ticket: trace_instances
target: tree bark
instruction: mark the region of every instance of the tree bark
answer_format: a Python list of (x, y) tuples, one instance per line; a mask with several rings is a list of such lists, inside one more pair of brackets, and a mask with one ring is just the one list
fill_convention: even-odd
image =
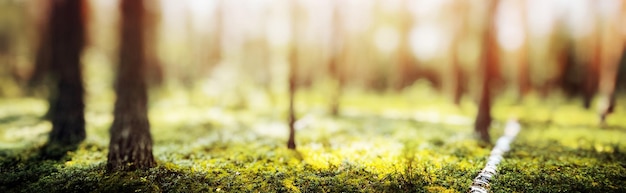
[(162, 7), (158, 1), (150, 1), (151, 6), (144, 6), (144, 16), (145, 20), (142, 21), (143, 25), (144, 41), (144, 50), (146, 77), (147, 84), (150, 86), (158, 86), (163, 83), (164, 75), (162, 63), (160, 59), (157, 54), (158, 52), (158, 31), (159, 23), (161, 19), (161, 14), (157, 11)]
[(118, 68), (115, 90), (117, 95), (114, 111), (114, 121), (110, 129), (111, 138), (109, 148), (107, 168), (108, 171), (143, 169), (152, 167), (156, 165), (152, 152), (152, 141), (149, 122), (147, 115), (147, 95), (145, 75), (145, 63), (143, 37), (143, 0), (122, 0), (121, 5), (122, 20), (121, 25), (120, 60)]
[(45, 58), (40, 58), (47, 61), (39, 61), (50, 65), (49, 72), (53, 75), (54, 89), (57, 94), (51, 95), (50, 102), (49, 117), (53, 125), (52, 130), (49, 134), (49, 140), (44, 150), (48, 153), (59, 154), (64, 154), (67, 148), (73, 148), (85, 139), (84, 101), (83, 97), (84, 91), (82, 80), (80, 62), (80, 57), (84, 44), (84, 36), (85, 30), (84, 19), (82, 11), (84, 5), (82, 0), (68, 0), (66, 1), (53, 1), (51, 7), (48, 24), (47, 33), (43, 33), (43, 38), (41, 47), (49, 50), (41, 51), (49, 53)]

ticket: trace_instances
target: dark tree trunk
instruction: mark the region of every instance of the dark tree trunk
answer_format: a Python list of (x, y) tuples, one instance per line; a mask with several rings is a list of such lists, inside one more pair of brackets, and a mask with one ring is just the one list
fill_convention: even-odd
[(111, 138), (109, 148), (107, 168), (109, 171), (142, 169), (152, 167), (156, 165), (152, 152), (152, 141), (149, 122), (147, 115), (147, 95), (145, 75), (145, 63), (142, 25), (143, 23), (143, 0), (122, 0), (121, 5), (122, 20), (121, 25), (120, 60), (118, 68), (115, 90), (117, 95), (114, 111), (114, 121), (110, 129), (110, 134)]
[(55, 154), (64, 153), (67, 147), (73, 148), (85, 139), (84, 103), (83, 98), (84, 90), (82, 80), (80, 64), (80, 57), (84, 44), (84, 19), (82, 11), (84, 2), (81, 0), (68, 0), (66, 1), (53, 1), (51, 7), (47, 31), (43, 36), (41, 53), (43, 58), (38, 58), (39, 62), (45, 65), (49, 65), (50, 74), (52, 74), (56, 94), (51, 95), (49, 114), (53, 127), (49, 135), (49, 141), (45, 148), (46, 152)]
[(478, 107), (478, 111), (475, 123), (475, 132), (482, 141), (485, 142), (490, 143), (489, 128), (492, 121), (491, 112), (491, 98), (493, 83), (492, 81), (496, 79), (498, 70), (497, 68), (497, 64), (499, 60), (498, 55), (498, 47), (495, 35), (495, 13), (498, 2), (499, 1), (495, 0), (489, 5), (489, 13), (487, 16), (486, 30), (484, 34), (483, 59), (481, 66), (482, 71), (481, 94)]

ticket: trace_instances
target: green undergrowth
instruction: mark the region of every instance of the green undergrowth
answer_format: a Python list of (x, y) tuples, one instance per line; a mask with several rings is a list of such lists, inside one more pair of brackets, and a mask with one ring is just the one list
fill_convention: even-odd
[[(128, 172), (106, 172), (105, 168), (111, 120), (112, 95), (108, 93), (88, 96), (86, 117), (88, 138), (77, 149), (58, 160), (43, 159), (38, 155), (39, 149), (45, 142), (51, 124), (39, 118), (45, 113), (47, 106), (44, 100), (27, 98), (0, 100), (0, 192), (312, 192), (466, 192), (473, 179), (484, 166), (491, 147), (476, 143), (472, 131), (472, 123), (476, 108), (469, 98), (464, 98), (459, 106), (451, 105), (448, 100), (421, 84), (400, 93), (372, 93), (347, 90), (341, 101), (342, 116), (334, 117), (327, 114), (328, 96), (311, 89), (298, 92), (297, 152), (286, 149), (286, 99), (284, 93), (268, 94), (261, 91), (247, 91), (244, 96), (218, 98), (197, 92), (173, 92), (166, 89), (152, 92), (150, 115), (155, 157), (159, 166), (148, 170)], [(626, 185), (625, 124), (617, 121), (624, 117), (623, 106), (618, 106), (607, 127), (597, 127), (593, 111), (580, 108), (575, 101), (557, 96), (544, 101), (532, 96), (518, 103), (506, 97), (496, 102), (492, 135), (494, 141), (503, 133), (502, 128), (508, 117), (517, 117), (523, 124), (523, 129), (499, 168), (499, 174), (491, 185), (494, 192), (623, 192)], [(545, 114), (551, 115), (552, 119), (540, 117)]]

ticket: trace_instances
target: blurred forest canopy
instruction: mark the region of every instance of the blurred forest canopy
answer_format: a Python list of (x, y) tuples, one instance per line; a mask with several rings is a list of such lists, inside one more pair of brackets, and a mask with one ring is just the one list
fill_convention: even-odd
[[(605, 73), (600, 67), (591, 72), (588, 66), (601, 54), (611, 55), (613, 61), (622, 57), (626, 30), (626, 4), (619, 0), (594, 1), (590, 0), (500, 0), (495, 11), (494, 18), (489, 18), (488, 0), (473, 1), (451, 0), (298, 0), (295, 7), (286, 0), (161, 0), (146, 2), (145, 43), (151, 83), (163, 82), (166, 87), (196, 89), (209, 96), (234, 95), (243, 87), (262, 89), (270, 93), (286, 93), (289, 68), (289, 50), (294, 44), (298, 55), (298, 83), (304, 86), (318, 84), (333, 85), (345, 83), (346, 87), (380, 91), (398, 90), (411, 85), (417, 80), (426, 80), (443, 93), (468, 96), (473, 100), (478, 97), (482, 71), (479, 64), (484, 60), (481, 56), (487, 49), (482, 40), (489, 19), (495, 20), (498, 44), (499, 64), (495, 86), (513, 88), (514, 92), (561, 90), (574, 93), (581, 92), (584, 78), (596, 73), (601, 78)], [(49, 1), (19, 0), (1, 0), (0, 8), (0, 96), (15, 97), (29, 94), (24, 87), (33, 73), (37, 49)], [(88, 25), (87, 45), (81, 57), (86, 70), (87, 93), (96, 95), (110, 92), (114, 67), (117, 61), (119, 12), (117, 0), (86, 0), (88, 4), (86, 17)]]
[[(451, 187), (458, 191), (466, 187), (489, 151), (478, 144), (466, 127), (474, 121), (476, 131), (487, 131), (493, 118), (500, 121), (519, 114), (530, 129), (521, 135), (508, 163), (504, 163), (500, 186), (505, 193), (509, 188), (522, 191), (531, 183), (547, 191), (572, 190), (621, 191), (624, 177), (623, 128), (626, 109), (624, 93), (613, 99), (614, 91), (625, 92), (626, 1), (620, 0), (247, 0), (145, 0), (144, 22), (139, 31), (143, 34), (147, 78), (150, 85), (150, 119), (156, 143), (155, 154), (161, 164), (149, 172), (149, 180), (167, 174), (161, 186), (186, 176), (185, 180), (218, 189), (239, 174), (239, 167), (246, 178), (235, 183), (254, 185), (249, 179), (273, 183), (265, 188), (306, 186), (322, 172), (346, 170), (346, 176), (325, 178), (342, 188), (348, 181), (355, 187), (389, 185), (385, 173), (408, 191), (417, 190), (403, 185), (415, 183), (434, 184), (432, 191)], [(0, 156), (16, 156), (1, 163), (8, 175), (0, 177), (0, 184), (13, 188), (13, 182), (27, 184), (41, 179), (41, 186), (56, 189), (83, 187), (81, 183), (108, 183), (101, 180), (108, 138), (114, 100), (115, 71), (120, 59), (120, 0), (87, 0), (82, 20), (86, 21), (86, 45), (80, 54), (86, 94), (84, 114), (89, 135), (72, 161), (64, 162), (23, 160), (36, 149), (52, 124), (39, 119), (49, 107), (42, 99), (55, 91), (33, 83), (39, 72), (37, 66), (41, 48), (45, 46), (50, 4), (61, 0), (0, 0), (0, 134), (0, 147), (9, 149)], [(289, 101), (289, 115), (294, 118), (294, 82), (303, 89), (298, 91), (299, 120), (291, 119), (289, 127), (299, 129), (300, 158), (282, 150), (285, 127), (283, 123)], [(587, 108), (592, 100), (601, 113), (612, 111), (609, 100), (618, 101), (618, 115), (606, 122), (615, 129), (599, 129), (595, 114), (581, 108), (580, 97)], [(107, 179), (124, 185), (129, 181), (147, 181), (143, 172)], [(337, 107), (340, 99), (348, 116), (337, 118), (326, 115), (327, 105)], [(197, 171), (211, 171), (216, 168), (225, 175), (192, 174)], [(64, 165), (71, 169), (51, 174), (49, 168)], [(489, 99), (490, 94), (503, 94), (498, 100)], [(254, 186), (240, 186), (249, 190), (260, 190)], [(353, 167), (348, 159), (365, 167)], [(517, 100), (531, 92), (526, 101)], [(25, 162), (28, 167), (12, 167)], [(575, 103), (564, 96), (575, 96)]]

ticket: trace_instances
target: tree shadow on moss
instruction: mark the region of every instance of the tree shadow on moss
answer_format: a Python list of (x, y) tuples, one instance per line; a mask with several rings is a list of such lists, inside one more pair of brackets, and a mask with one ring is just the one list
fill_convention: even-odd
[(42, 159), (39, 147), (30, 147), (22, 150), (18, 150), (6, 149), (0, 150), (0, 168), (2, 175), (0, 175), (0, 189), (1, 189), (7, 192), (14, 192), (22, 190), (26, 185), (34, 183), (43, 177), (58, 171), (56, 165), (65, 161), (61, 159)]
[(7, 128), (15, 126), (30, 125), (34, 125), (33, 122), (38, 122), (44, 119), (40, 115), (34, 114), (11, 114), (13, 115), (3, 116), (5, 117), (0, 117), (0, 126)]
[(543, 129), (549, 127), (560, 128), (583, 129), (592, 129), (613, 130), (622, 132), (626, 132), (626, 127), (622, 125), (608, 124), (571, 124), (557, 123), (553, 122), (553, 120), (542, 121), (522, 120), (524, 119), (518, 121), (525, 129)]
[[(70, 147), (59, 147), (55, 149), (55, 157), (43, 150), (48, 146), (39, 144), (44, 140), (44, 135), (32, 135), (31, 137), (21, 140), (26, 140), (30, 142), (12, 145), (0, 148), (0, 182), (0, 189), (4, 192), (10, 192), (23, 191), (24, 185), (35, 183), (41, 178), (57, 171), (56, 165), (62, 163), (68, 159), (64, 150), (76, 149), (76, 146)], [(22, 130), (41, 123), (45, 119), (39, 115), (31, 114), (17, 114), (3, 117), (0, 118), (0, 127), (7, 128), (4, 132), (11, 130)]]
[[(43, 159), (39, 154), (39, 148), (33, 147), (17, 153), (8, 151), (0, 151), (0, 170), (2, 174), (0, 177), (0, 191), (5, 192), (124, 192), (191, 192), (188, 186), (195, 186), (202, 185), (201, 181), (207, 181), (204, 176), (193, 175), (185, 172), (172, 170), (163, 167), (159, 167), (148, 170), (141, 170), (126, 172), (119, 172), (107, 173), (105, 167), (105, 162), (84, 166), (69, 166), (65, 163), (73, 158), (69, 155), (64, 156), (59, 159)], [(209, 190), (208, 189), (195, 189), (193, 190)]]
[[(22, 157), (26, 156), (30, 159), (35, 160), (49, 159), (56, 160), (61, 160), (67, 153), (67, 152), (76, 150), (78, 147), (80, 142), (75, 144), (55, 144), (47, 143), (40, 147), (38, 151), (34, 154), (33, 148), (29, 149), (25, 149), (25, 154), (16, 152), (15, 153), (19, 154), (23, 154)], [(26, 129), (23, 127), (31, 127), (39, 124), (48, 119), (44, 116), (33, 114), (12, 114), (4, 117), (0, 117), (0, 127), (5, 128), (12, 128), (12, 130), (21, 130)], [(11, 151), (13, 150), (0, 150), (5, 152), (1, 155), (8, 156), (7, 152)], [(6, 131), (0, 131), (1, 132), (7, 132)]]
[(3, 192), (40, 192), (50, 188), (33, 188), (44, 179), (49, 177), (56, 173), (59, 173), (65, 162), (72, 160), (70, 152), (76, 150), (79, 145), (67, 146), (61, 146), (51, 147), (47, 144), (43, 145), (37, 145), (37, 142), (33, 141), (34, 143), (25, 147), (17, 148), (10, 148), (0, 149), (0, 180), (0, 189)]

